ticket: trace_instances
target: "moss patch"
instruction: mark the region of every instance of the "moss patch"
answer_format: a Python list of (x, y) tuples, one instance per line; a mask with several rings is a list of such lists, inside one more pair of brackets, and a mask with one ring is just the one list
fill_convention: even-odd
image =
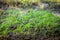
[(24, 13), (19, 10), (11, 9), (13, 10), (9, 9), (11, 10), (7, 10), (7, 11), (3, 13), (6, 15), (2, 16), (2, 18), (0, 20), (2, 20), (2, 23), (0, 25), (0, 35), (9, 35), (7, 34), (11, 32), (21, 34), (19, 33), (27, 34), (28, 34), (28, 35), (33, 33), (35, 35), (38, 31), (44, 35), (45, 36), (48, 32), (52, 34), (51, 35), (55, 34), (55, 33), (57, 30), (59, 34), (60, 30), (59, 31), (60, 28), (60, 18), (55, 16), (50, 12), (49, 11), (45, 11), (39, 10), (40, 11), (34, 10), (30, 10), (26, 13)]

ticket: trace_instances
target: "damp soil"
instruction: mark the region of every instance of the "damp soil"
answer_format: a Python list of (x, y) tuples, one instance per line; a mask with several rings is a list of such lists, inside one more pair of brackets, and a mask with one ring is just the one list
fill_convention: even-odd
[(26, 35), (22, 34), (18, 35), (17, 33), (12, 33), (14, 32), (9, 33), (9, 35), (5, 36), (0, 36), (0, 40), (60, 40), (60, 34), (50, 35), (52, 34), (48, 33), (47, 34), (45, 37), (38, 31), (35, 35), (31, 34), (30, 35), (24, 34)]

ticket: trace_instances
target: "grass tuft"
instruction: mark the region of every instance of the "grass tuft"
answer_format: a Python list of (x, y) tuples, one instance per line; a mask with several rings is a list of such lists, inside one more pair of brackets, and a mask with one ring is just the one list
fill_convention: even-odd
[[(60, 18), (56, 16), (53, 15), (51, 12), (48, 11), (42, 11), (42, 10), (37, 11), (37, 10), (29, 10), (28, 13), (24, 13), (19, 10), (15, 10), (14, 8), (13, 10), (7, 10), (6, 12), (4, 12), (6, 16), (5, 17), (3, 16), (2, 17), (1, 20), (2, 20), (2, 23), (0, 24), (0, 35), (8, 35), (8, 33), (12, 32), (20, 34), (20, 33), (23, 33), (23, 34), (31, 34), (31, 33), (36, 34), (37, 32), (38, 31), (44, 35), (46, 35), (47, 32), (50, 32), (51, 34), (55, 34), (55, 31), (57, 31), (60, 32), (59, 28), (60, 29)], [(3, 18), (4, 17), (4, 18)], [(38, 30), (39, 29), (39, 30)]]

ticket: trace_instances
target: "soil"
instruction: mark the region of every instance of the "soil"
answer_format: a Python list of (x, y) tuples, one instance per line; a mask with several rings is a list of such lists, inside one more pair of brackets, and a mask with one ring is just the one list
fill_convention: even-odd
[(25, 34), (27, 35), (20, 34), (19, 36), (17, 33), (10, 32), (12, 33), (8, 33), (10, 34), (6, 36), (0, 36), (0, 40), (60, 40), (60, 35), (50, 35), (48, 32), (48, 36), (47, 34), (45, 38), (41, 33), (37, 32), (35, 36), (33, 34), (29, 35)]

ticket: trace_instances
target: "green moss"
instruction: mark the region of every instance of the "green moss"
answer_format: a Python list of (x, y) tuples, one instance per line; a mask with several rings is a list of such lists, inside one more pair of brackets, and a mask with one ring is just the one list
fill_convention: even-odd
[[(38, 10), (40, 11), (34, 10), (29, 10), (28, 13), (24, 13), (19, 10), (12, 9), (14, 10), (8, 10), (5, 12), (6, 16), (6, 17), (2, 19), (2, 23), (0, 25), (0, 31), (1, 29), (0, 35), (6, 35), (11, 32), (17, 33), (20, 34), (18, 33), (31, 34), (33, 32), (35, 35), (37, 29), (38, 30), (39, 29), (41, 31), (38, 31), (44, 34), (44, 35), (48, 32), (54, 33), (57, 27), (58, 28), (60, 29), (60, 18), (56, 16), (54, 16), (51, 12), (47, 11)], [(15, 27), (16, 25), (17, 28), (13, 30), (9, 28), (11, 27)], [(59, 29), (58, 31), (60, 32)]]

